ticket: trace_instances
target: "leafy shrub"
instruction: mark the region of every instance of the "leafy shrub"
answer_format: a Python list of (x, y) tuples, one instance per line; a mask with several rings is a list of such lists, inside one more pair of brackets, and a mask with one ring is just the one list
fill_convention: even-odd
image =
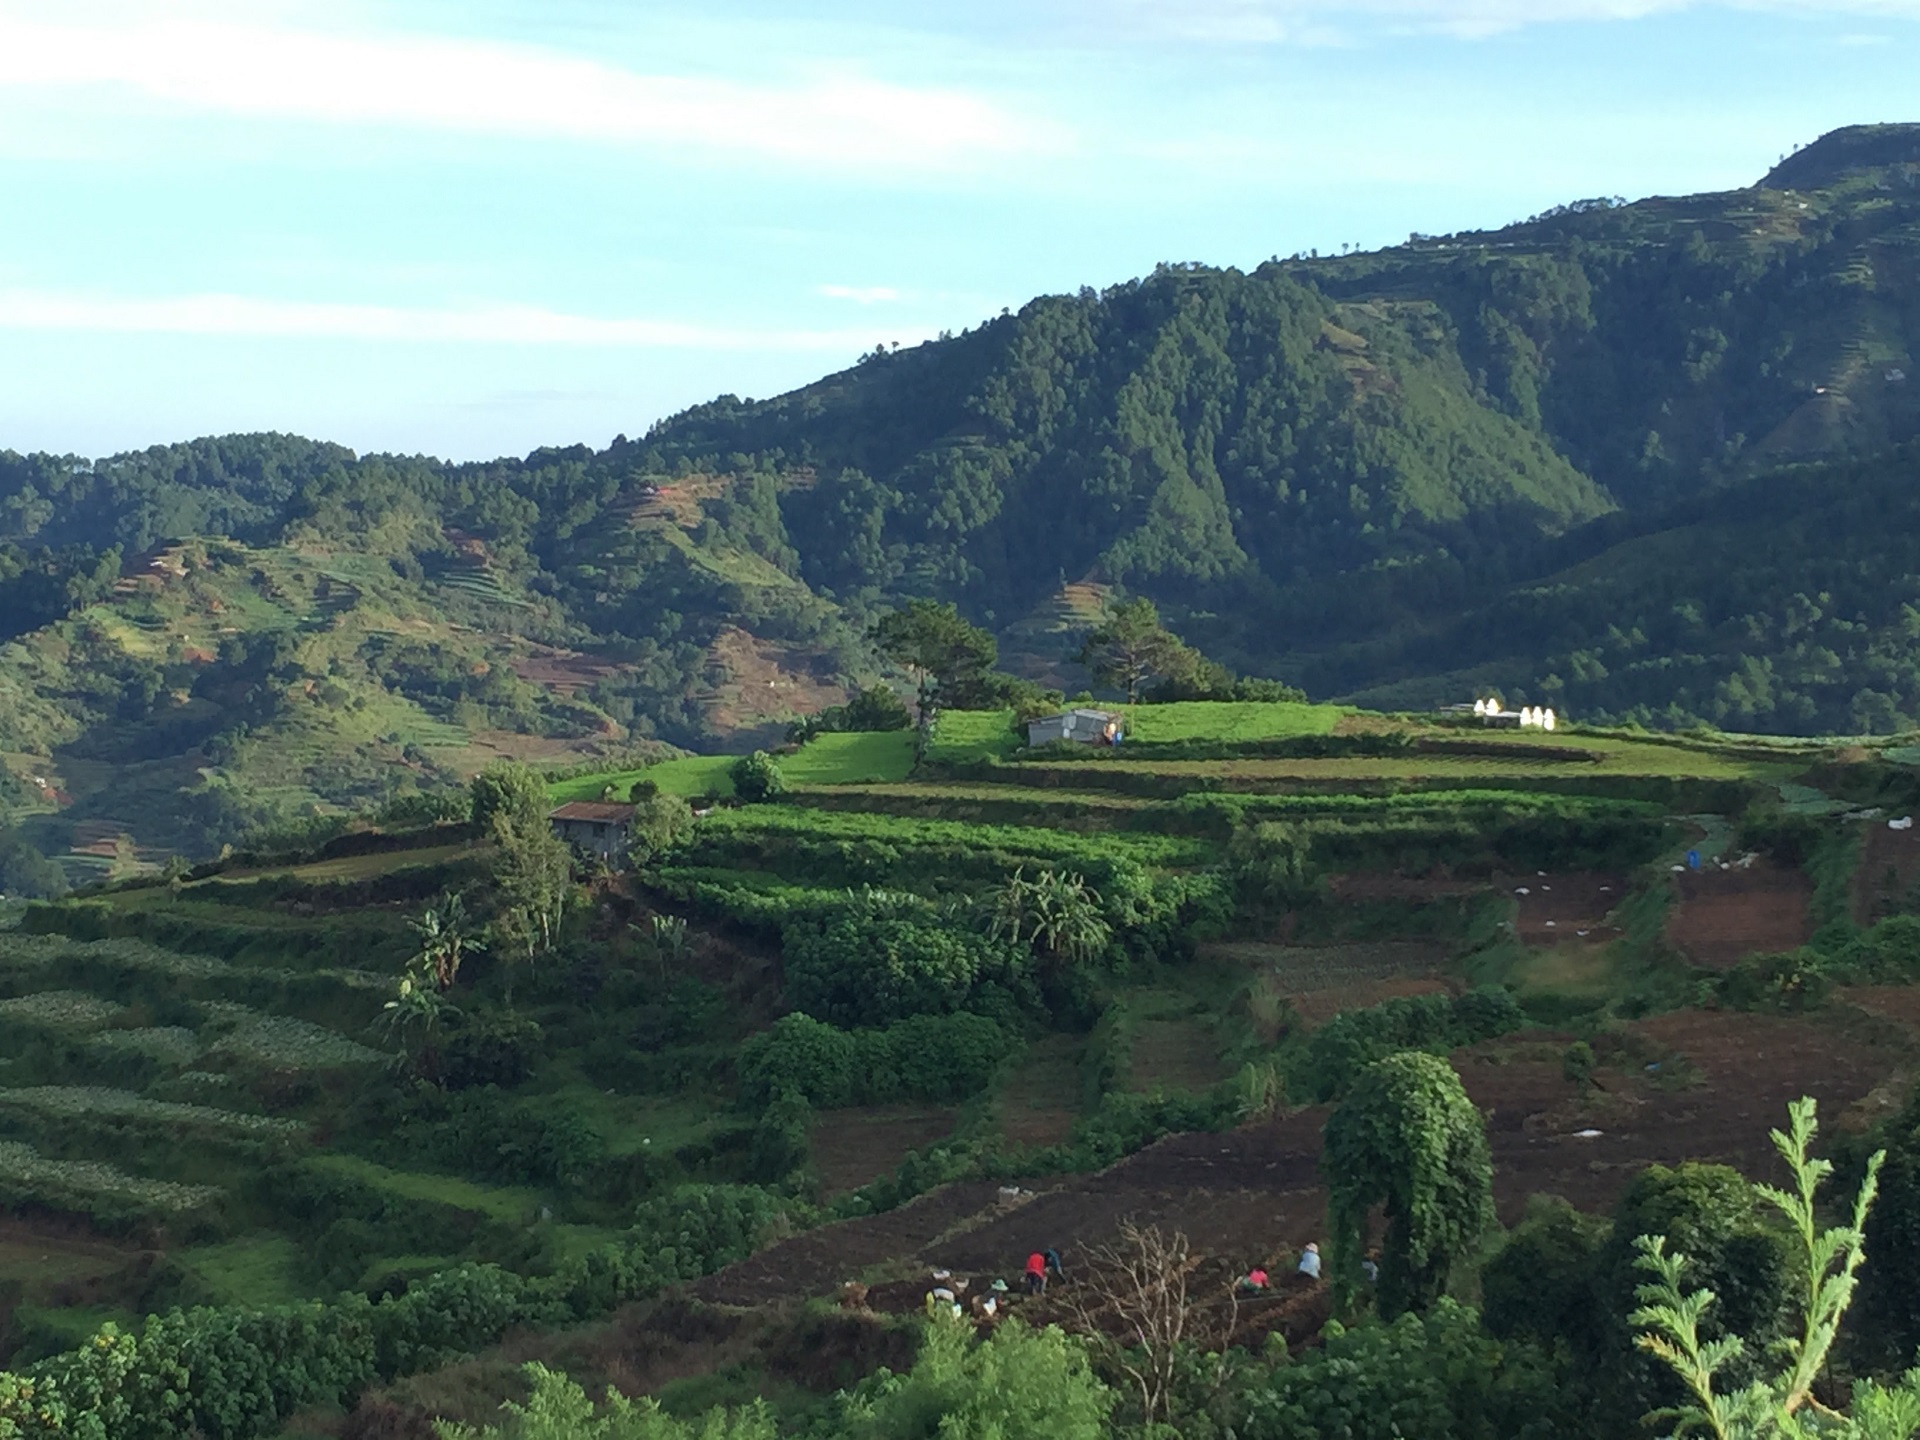
[(1595, 1292), (1597, 1257), (1611, 1230), (1607, 1220), (1583, 1214), (1557, 1196), (1530, 1196), (1526, 1213), (1482, 1271), (1483, 1320), (1490, 1333), (1501, 1338), (1528, 1338), (1550, 1346), (1557, 1340), (1568, 1342), (1579, 1354), (1596, 1354), (1601, 1342), (1601, 1304)]
[(1562, 1057), (1562, 1074), (1569, 1082), (1584, 1086), (1589, 1082), (1596, 1063), (1596, 1056), (1590, 1043), (1584, 1040), (1577, 1040), (1568, 1046)]
[(845, 705), (828, 708), (813, 716), (794, 721), (787, 729), (786, 738), (791, 744), (802, 744), (822, 733), (855, 732), (892, 732), (911, 728), (914, 722), (912, 712), (889, 686), (877, 684), (858, 691)]
[(921, 1437), (993, 1437), (997, 1440), (1102, 1440), (1113, 1433), (1107, 1422), (1118, 1397), (1094, 1374), (1085, 1348), (1056, 1327), (1035, 1331), (1013, 1318), (1000, 1325), (985, 1344), (974, 1344), (973, 1326), (949, 1319), (931, 1324), (919, 1360), (905, 1377), (882, 1372), (861, 1386), (848, 1403), (851, 1440), (917, 1440)]
[(1778, 1013), (1797, 1013), (1820, 1005), (1830, 989), (1824, 960), (1814, 952), (1805, 948), (1782, 954), (1749, 957), (1714, 980), (1713, 992), (1719, 1002), (1731, 1008)]
[(1227, 850), (1227, 863), (1246, 903), (1262, 910), (1289, 910), (1312, 899), (1318, 889), (1311, 859), (1312, 840), (1295, 826), (1267, 822), (1237, 829)]
[(365, 1127), (380, 1139), (387, 1160), (404, 1167), (424, 1163), (476, 1178), (503, 1184), (581, 1186), (607, 1153), (604, 1138), (574, 1109), (512, 1098), (492, 1085), (451, 1094), (430, 1086), (419, 1086), (401, 1100), (398, 1113)]
[(799, 1012), (781, 1018), (767, 1031), (749, 1040), (741, 1047), (739, 1063), (743, 1099), (751, 1105), (764, 1105), (780, 1094), (793, 1093), (824, 1109), (852, 1104), (855, 1091), (855, 1057), (859, 1047), (855, 1035)]
[(1633, 1346), (1630, 1321), (1647, 1274), (1637, 1263), (1635, 1236), (1664, 1235), (1670, 1251), (1688, 1256), (1688, 1286), (1712, 1290), (1718, 1299), (1701, 1320), (1702, 1338), (1711, 1341), (1733, 1333), (1745, 1337), (1750, 1347), (1744, 1361), (1731, 1367), (1725, 1377), (1738, 1385), (1751, 1377), (1772, 1341), (1781, 1338), (1797, 1284), (1786, 1237), (1763, 1219), (1754, 1187), (1737, 1171), (1725, 1166), (1688, 1162), (1675, 1167), (1652, 1165), (1634, 1179), (1616, 1207), (1610, 1236), (1595, 1256), (1595, 1292), (1603, 1325), (1600, 1394), (1623, 1426), (1649, 1410), (1679, 1401), (1682, 1393), (1672, 1377)]
[(629, 858), (638, 866), (649, 865), (674, 849), (692, 833), (694, 823), (691, 805), (682, 797), (660, 793), (638, 796), (640, 785), (636, 783), (633, 815), (629, 831)]
[(617, 1306), (742, 1258), (781, 1216), (778, 1201), (750, 1188), (696, 1186), (639, 1207), (628, 1236), (572, 1262), (548, 1279), (528, 1279), (488, 1265), (454, 1266), (374, 1302), (353, 1294), (332, 1302), (260, 1308), (199, 1308), (150, 1317), (136, 1333), (108, 1325), (85, 1344), (16, 1373), (0, 1371), (0, 1434), (12, 1440), (250, 1440), (276, 1433), (286, 1417), (307, 1407), (346, 1406), (369, 1385), (441, 1366), (497, 1341), (511, 1328), (548, 1328), (606, 1315)]
[(729, 771), (736, 795), (742, 800), (749, 803), (762, 802), (777, 798), (785, 792), (785, 783), (778, 762), (764, 750), (757, 750), (734, 762)]
[(540, 1025), (524, 1016), (510, 1014), (489, 1016), (469, 1021), (451, 1032), (440, 1053), (442, 1082), (452, 1091), (484, 1086), (513, 1087), (528, 1078), (541, 1047)]
[(1006, 1029), (988, 1017), (963, 1012), (951, 1016), (916, 1016), (881, 1029), (843, 1031), (800, 1013), (786, 1016), (741, 1048), (740, 1071), (744, 1100), (761, 1106), (782, 1093), (795, 1093), (820, 1109), (856, 1104), (882, 1104), (904, 1099), (944, 1102), (964, 1100), (984, 1088), (994, 1067), (1010, 1052), (1015, 1042)]
[(658, 1401), (648, 1396), (631, 1401), (609, 1386), (604, 1405), (598, 1407), (590, 1396), (567, 1376), (535, 1362), (522, 1367), (531, 1391), (525, 1406), (509, 1401), (503, 1407), (505, 1423), (478, 1430), (463, 1424), (443, 1424), (437, 1432), (447, 1440), (778, 1440), (772, 1411), (760, 1400), (733, 1413), (719, 1406), (698, 1423), (680, 1421), (662, 1411)]
[(1013, 950), (968, 930), (941, 922), (924, 902), (870, 891), (850, 897), (822, 918), (789, 922), (782, 934), (787, 1000), (794, 1008), (841, 1025), (882, 1024), (920, 1014), (947, 1014), (962, 1008), (980, 985), (1024, 980), (1027, 966)]
[(1484, 987), (1461, 996), (1432, 995), (1393, 998), (1375, 1006), (1339, 1014), (1311, 1036), (1289, 1079), (1289, 1092), (1322, 1103), (1339, 1098), (1369, 1064), (1397, 1051), (1420, 1051), (1442, 1054), (1460, 1046), (1477, 1043), (1523, 1027), (1527, 1018), (1510, 993), (1499, 987)]
[(1743, 849), (1761, 852), (1784, 865), (1799, 867), (1816, 852), (1828, 830), (1815, 816), (1779, 810), (1753, 810), (1743, 816), (1737, 832), (1736, 843)]
[(1582, 1432), (1551, 1367), (1527, 1348), (1503, 1345), (1485, 1335), (1472, 1311), (1444, 1298), (1426, 1315), (1406, 1315), (1389, 1325), (1373, 1323), (1346, 1330), (1330, 1323), (1324, 1345), (1277, 1369), (1246, 1396), (1246, 1415), (1237, 1432), (1246, 1440), (1318, 1440), (1333, 1435), (1355, 1440), (1395, 1440), (1406, 1435), (1428, 1440), (1544, 1440)]
[(810, 1128), (812, 1113), (804, 1097), (788, 1090), (776, 1096), (764, 1109), (754, 1129), (748, 1155), (748, 1176), (754, 1180), (771, 1184), (783, 1181), (806, 1164), (810, 1154)]

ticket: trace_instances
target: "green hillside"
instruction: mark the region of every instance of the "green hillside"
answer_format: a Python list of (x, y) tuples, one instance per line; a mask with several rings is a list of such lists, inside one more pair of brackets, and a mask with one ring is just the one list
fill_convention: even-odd
[[(1740, 1300), (1727, 1324), (1754, 1333), (1806, 1292), (1805, 1276), (1754, 1210), (1790, 1100), (1815, 1094), (1844, 1172), (1878, 1144), (1898, 1147), (1867, 1229), (1868, 1276), (1843, 1336), (1850, 1378), (1897, 1381), (1915, 1342), (1912, 1048), (1920, 1032), (1920, 840), (1885, 823), (1920, 799), (1911, 748), (1647, 735), (1574, 726), (1550, 734), (1293, 702), (1131, 704), (1121, 746), (1024, 746), (1007, 711), (945, 711), (919, 746), (912, 731), (822, 733), (783, 757), (777, 797), (692, 811), (674, 796), (721, 789), (734, 756), (700, 754), (550, 781), (519, 771), (471, 785), (460, 813), (273, 858), (238, 856), (13, 912), (0, 927), (0, 1434), (270, 1440), (432, 1435), (437, 1421), (558, 1435), (594, 1434), (524, 1363), (659, 1402), (632, 1434), (906, 1438), (945, 1428), (960, 1399), (1038, 1413), (1065, 1386), (1105, 1435), (1160, 1435), (1106, 1333), (1131, 1300), (1108, 1277), (1173, 1272), (1181, 1342), (1148, 1336), (1196, 1374), (1156, 1402), (1180, 1435), (1373, 1435), (1383, 1392), (1401, 1433), (1636, 1440), (1649, 1402), (1632, 1340), (1630, 1241), (1651, 1232), (1693, 1245), (1693, 1282)], [(1404, 1070), (1452, 1105), (1435, 1267), (1417, 1289), (1395, 1277), (1413, 1242), (1369, 1207), (1341, 1207), (1342, 1129)], [(649, 779), (672, 826), (627, 871), (560, 856), (546, 899), (530, 889), (551, 799)], [(927, 1303), (940, 1282), (995, 1303), (957, 1325)], [(538, 1432), (500, 1412), (533, 1387), (556, 1417)], [(1020, 1268), (1045, 1247), (1063, 1252), (1062, 1274), (1028, 1294)], [(977, 1369), (1036, 1343), (1055, 1358), (1034, 1374)], [(1409, 1138), (1371, 1167), (1436, 1163)], [(729, 1432), (703, 1415), (765, 1400)], [(1179, 1242), (1155, 1262), (1132, 1226)], [(1295, 1269), (1310, 1240), (1327, 1270)]]
[(1920, 448), (1910, 444), (1866, 460), (1797, 466), (1728, 485), (1642, 521), (1622, 516), (1568, 538), (1566, 568), (1506, 588), (1459, 612), (1389, 628), (1371, 639), (1316, 654), (1303, 671), (1309, 685), (1322, 693), (1354, 690), (1360, 703), (1417, 708), (1463, 693), (1492, 691), (1582, 714), (1677, 728), (1705, 722), (1730, 730), (1778, 733), (1887, 733), (1920, 727), (1920, 575), (1909, 539), (1920, 525)]
[(1321, 698), (1423, 708), (1486, 687), (1598, 719), (1795, 732), (1904, 730), (1920, 720), (1908, 630), (1916, 581), (1897, 544), (1920, 424), (1920, 126), (1840, 130), (1797, 153), (1754, 189), (1688, 197), (1578, 202), (1499, 230), (1411, 239), (1381, 252), (1272, 260), (1248, 273), (1181, 264), (1099, 291), (1043, 297), (959, 335), (888, 353), (771, 401), (719, 399), (598, 450), (580, 444), (477, 465), (378, 455), (276, 434), (213, 438), (100, 459), (0, 452), (0, 889), (46, 889), (43, 850), (77, 880), (448, 787), (503, 754), (590, 772), (633, 769), (651, 746), (747, 750), (891, 672), (864, 639), (875, 615), (913, 596), (950, 600), (1000, 635), (1005, 666), (1068, 694), (1092, 683), (1072, 657), (1107, 603), (1148, 595), (1182, 637), (1239, 674), (1274, 676)]

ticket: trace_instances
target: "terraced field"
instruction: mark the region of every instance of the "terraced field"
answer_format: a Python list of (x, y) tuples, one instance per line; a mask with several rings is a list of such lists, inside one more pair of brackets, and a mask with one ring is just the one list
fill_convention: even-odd
[[(651, 779), (670, 792), (721, 797), (681, 848), (645, 874), (601, 882), (572, 914), (562, 947), (531, 966), (508, 952), (471, 955), (428, 1061), (401, 1066), (386, 1014), (418, 904), (364, 898), (442, 875), (484, 906), (490, 850), (422, 832), (416, 849), (225, 872), (179, 886), (124, 887), (28, 916), (33, 927), (117, 938), (0, 932), (0, 1195), (19, 1229), (0, 1232), (0, 1282), (39, 1236), (49, 1258), (20, 1310), (29, 1357), (141, 1308), (155, 1263), (192, 1296), (260, 1301), (404, 1287), (470, 1259), (544, 1271), (622, 1235), (637, 1206), (710, 1182), (806, 1196), (809, 1226), (691, 1287), (700, 1301), (745, 1308), (823, 1297), (857, 1277), (909, 1308), (924, 1266), (1005, 1275), (1036, 1246), (1087, 1247), (1135, 1216), (1181, 1227), (1218, 1267), (1295, 1249), (1325, 1226), (1318, 1170), (1322, 1037), (1371, 1015), (1443, 1016), (1497, 985), (1518, 1003), (1492, 1040), (1437, 1034), (1489, 1124), (1506, 1220), (1540, 1189), (1604, 1210), (1643, 1163), (1706, 1156), (1758, 1168), (1789, 1091), (1864, 1114), (1905, 1094), (1906, 986), (1855, 986), (1809, 1015), (1748, 1014), (1714, 987), (1746, 974), (1751, 954), (1808, 939), (1808, 916), (1855, 912), (1864, 881), (1823, 860), (1805, 867), (1746, 848), (1783, 816), (1844, 848), (1860, 837), (1822, 790), (1834, 755), (1565, 733), (1516, 741), (1315, 706), (1205, 707), (1145, 707), (1117, 755), (1023, 754), (1004, 714), (946, 714), (917, 771), (911, 733), (824, 736), (781, 759), (792, 790), (778, 804), (729, 804), (725, 754), (559, 780), (555, 801)], [(854, 903), (913, 918), (912, 947), (983, 925), (989, 898), (1047, 874), (1083, 884), (1120, 940), (1073, 991), (1058, 976), (991, 1004), (1017, 1028), (1002, 1058), (954, 1094), (869, 1096), (905, 1062), (881, 1050), (849, 1088), (776, 1131), (772, 1105), (743, 1101), (749, 1041), (790, 1007), (795, 934)], [(1907, 856), (1883, 836), (1862, 850), (1898, 881)], [(533, 1038), (524, 1070), (503, 1064), (515, 1026)], [(1698, 877), (1670, 870), (1690, 847), (1710, 852)], [(1884, 911), (1906, 888), (1873, 887)]]

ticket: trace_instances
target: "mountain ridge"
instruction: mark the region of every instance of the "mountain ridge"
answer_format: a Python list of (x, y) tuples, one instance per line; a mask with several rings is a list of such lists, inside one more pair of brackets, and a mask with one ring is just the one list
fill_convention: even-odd
[[(949, 599), (1006, 637), (1009, 657), (1058, 683), (1090, 596), (1148, 594), (1186, 638), (1235, 667), (1332, 693), (1423, 706), (1470, 682), (1646, 723), (1899, 729), (1917, 723), (1920, 695), (1887, 674), (1909, 658), (1899, 605), (1830, 605), (1857, 537), (1885, 594), (1906, 597), (1905, 565), (1849, 494), (1898, 499), (1920, 420), (1920, 126), (1848, 127), (1803, 148), (1746, 191), (1571, 204), (1513, 225), (1341, 256), (1279, 258), (1248, 271), (1175, 264), (1104, 290), (1042, 297), (957, 336), (886, 352), (769, 401), (722, 396), (599, 449), (576, 444), (478, 464), (373, 454), (283, 435), (223, 436), (104, 458), (0, 454), (0, 722), (9, 737), (0, 805), (48, 849), (119, 824), (140, 841), (194, 848), (325, 807), (376, 804), (444, 784), (501, 747), (558, 762), (639, 743), (750, 745), (884, 672), (861, 636), (875, 614), (911, 595)], [(1807, 542), (1770, 597), (1742, 561), (1741, 515), (1713, 507), (1791, 473), (1781, 523)], [(1692, 678), (1611, 642), (1602, 613), (1656, 593), (1699, 610), (1712, 642), (1669, 635)], [(1706, 524), (1713, 566), (1679, 588), (1657, 581), (1654, 537)], [(1743, 655), (1734, 632), (1798, 596), (1820, 614), (1791, 635), (1761, 626)], [(1626, 593), (1574, 571), (1606, 554), (1647, 583)], [(1616, 629), (1653, 645), (1665, 622), (1645, 613)], [(1820, 522), (1822, 473), (1846, 534)], [(38, 775), (71, 800), (55, 809), (29, 781)], [(184, 572), (152, 572), (170, 546)], [(1747, 661), (1779, 664), (1763, 687)]]

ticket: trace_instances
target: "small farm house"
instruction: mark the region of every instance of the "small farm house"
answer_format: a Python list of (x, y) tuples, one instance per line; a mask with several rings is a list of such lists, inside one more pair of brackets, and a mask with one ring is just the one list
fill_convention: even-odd
[(1078, 708), (1028, 722), (1028, 744), (1036, 746), (1063, 740), (1086, 744), (1118, 744), (1122, 735), (1121, 725), (1123, 717), (1118, 713), (1089, 708)]
[(562, 840), (586, 853), (616, 865), (624, 863), (628, 847), (628, 838), (635, 811), (632, 804), (600, 802), (571, 802), (551, 811), (549, 819), (555, 834)]

